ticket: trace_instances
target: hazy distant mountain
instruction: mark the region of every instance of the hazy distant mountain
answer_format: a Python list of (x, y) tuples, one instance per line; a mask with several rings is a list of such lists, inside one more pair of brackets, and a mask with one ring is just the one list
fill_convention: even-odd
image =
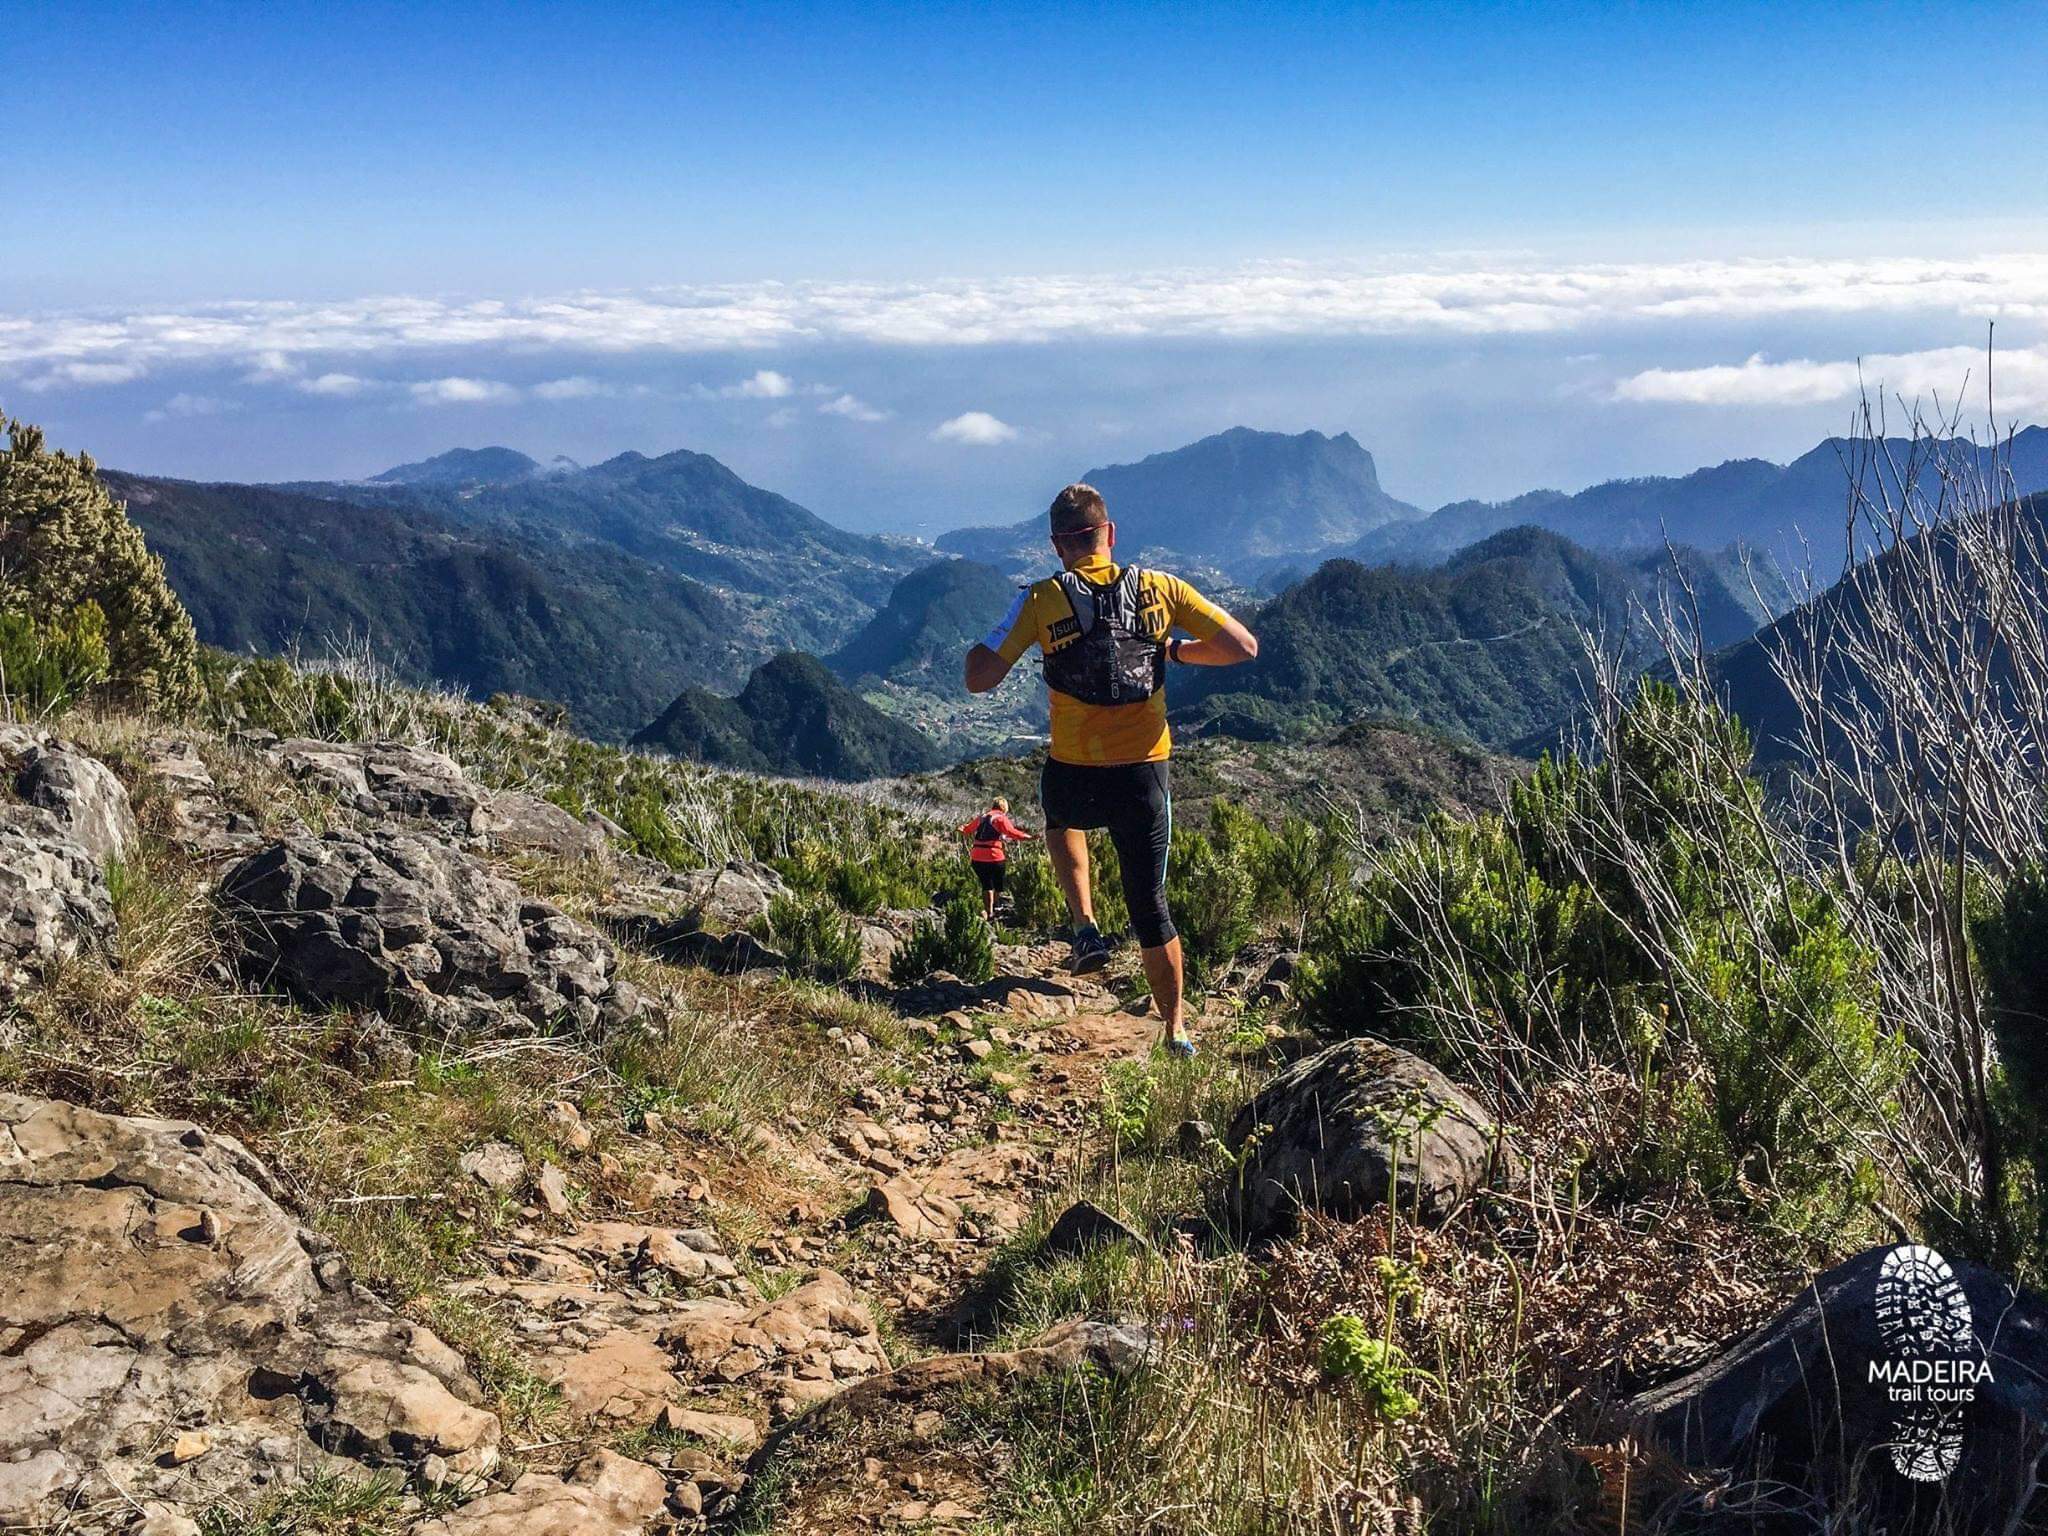
[[(1332, 437), (1314, 431), (1292, 436), (1238, 427), (1135, 463), (1094, 468), (1081, 477), (1102, 492), (1118, 528), (1120, 558), (1166, 560), (1175, 556), (1217, 566), (1242, 581), (1270, 566), (1344, 545), (1386, 524), (1421, 517), (1421, 510), (1390, 496), (1380, 486), (1372, 456), (1348, 432)], [(956, 530), (938, 539), (939, 548), (1010, 570), (1049, 564), (1044, 513), (1005, 527)]]
[[(1757, 459), (1733, 460), (1680, 477), (1650, 477), (1606, 482), (1575, 494), (1538, 490), (1504, 503), (1457, 502), (1419, 520), (1374, 529), (1337, 554), (1371, 564), (1392, 560), (1431, 563), (1508, 526), (1534, 523), (1587, 547), (1602, 550), (1649, 548), (1666, 540), (1712, 550), (1740, 543), (1772, 564), (1803, 565), (1809, 547), (1816, 562), (1839, 565), (1843, 555), (1851, 466), (1857, 459), (1856, 444), (1831, 438), (1786, 466)], [(2015, 435), (2011, 466), (2021, 495), (2048, 489), (2048, 428), (2031, 427)], [(1871, 485), (1895, 483), (1892, 469), (1881, 460), (1869, 470)], [(1905, 464), (1909, 446), (1903, 439), (1888, 443), (1891, 464)]]
[[(1170, 678), (1173, 719), (1189, 728), (1258, 739), (1313, 734), (1373, 715), (1402, 717), (1453, 730), (1489, 746), (1514, 742), (1571, 713), (1583, 699), (1586, 663), (1582, 625), (1623, 644), (1641, 630), (1640, 614), (1671, 578), (1665, 552), (1619, 560), (1595, 554), (1543, 529), (1523, 527), (1497, 533), (1435, 569), (1331, 561), (1248, 616), (1262, 647), (1257, 661), (1229, 669), (1185, 668)], [(1707, 645), (1721, 646), (1752, 632), (1759, 618), (1715, 561), (1686, 551)]]
[(422, 461), (397, 466), (369, 478), (371, 483), (428, 486), (469, 486), (511, 482), (540, 475), (571, 472), (581, 467), (560, 456), (545, 466), (523, 453), (499, 445), (478, 449), (453, 449)]
[(995, 568), (968, 560), (941, 560), (901, 578), (884, 606), (849, 643), (825, 659), (835, 673), (850, 680), (869, 677), (966, 697), (961, 677), (963, 655), (1008, 610), (1017, 585)]
[[(1807, 615), (1789, 615), (1712, 658), (1712, 671), (1725, 703), (1749, 727), (1759, 761), (1773, 764), (1793, 755), (1800, 732), (1797, 708), (1772, 663), (1773, 653), (1789, 644), (1798, 655)], [(1847, 584), (1846, 577), (1811, 599), (1818, 613), (1811, 617), (1823, 634), (1865, 630), (1869, 621), (1863, 592)], [(2048, 537), (2048, 495), (2036, 495), (2021, 503), (2022, 514), (2032, 520), (2036, 539)], [(1882, 582), (1893, 564), (1890, 556), (1880, 556), (1870, 575)], [(1839, 660), (1831, 684), (1839, 689), (1853, 685)], [(2033, 577), (2035, 603), (2041, 600), (2039, 573)], [(1917, 537), (1947, 537), (1938, 530)]]
[[(296, 487), (317, 494), (368, 505), (419, 507), (454, 523), (515, 533), (523, 540), (579, 549), (605, 545), (696, 581), (761, 600), (775, 615), (779, 643), (820, 651), (837, 648), (885, 601), (898, 575), (930, 559), (929, 551), (911, 543), (848, 533), (776, 493), (751, 485), (710, 456), (683, 450), (652, 458), (632, 451), (595, 466), (552, 473), (522, 473), (505, 480), (466, 479), (478, 453), (501, 469), (526, 456), (494, 448), (441, 456), (372, 481)], [(427, 478), (388, 479), (429, 470)], [(452, 457), (447, 471), (432, 470)]]
[(919, 732), (881, 713), (842, 683), (815, 657), (786, 651), (757, 668), (737, 697), (729, 698), (698, 688), (685, 689), (654, 722), (632, 737), (633, 743), (720, 766), (787, 775), (808, 775), (854, 780), (929, 770), (942, 760), (932, 743)]
[(206, 642), (234, 651), (326, 657), (335, 646), (365, 646), (408, 678), (456, 686), (482, 696), (503, 690), (553, 700), (568, 706), (581, 729), (600, 737), (623, 737), (690, 682), (731, 686), (769, 645), (752, 616), (702, 585), (599, 545), (576, 551), (521, 542), (488, 530), (458, 528), (414, 506), (368, 507), (259, 486), (193, 483), (104, 472), (103, 478), (143, 531)]

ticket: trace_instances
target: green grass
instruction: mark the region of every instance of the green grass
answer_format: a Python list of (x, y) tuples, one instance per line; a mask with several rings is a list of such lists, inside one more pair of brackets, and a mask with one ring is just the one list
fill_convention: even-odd
[(410, 1493), (402, 1477), (394, 1473), (354, 1476), (322, 1471), (314, 1473), (243, 1508), (221, 1504), (203, 1512), (197, 1519), (204, 1536), (398, 1536), (423, 1518), (446, 1512), (456, 1506), (452, 1493), (423, 1488), (416, 1495), (421, 1507), (410, 1511), (402, 1507)]

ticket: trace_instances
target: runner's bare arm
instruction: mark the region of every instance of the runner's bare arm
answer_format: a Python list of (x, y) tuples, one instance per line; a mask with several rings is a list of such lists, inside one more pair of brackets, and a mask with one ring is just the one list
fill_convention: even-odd
[(964, 683), (970, 693), (979, 694), (991, 691), (1003, 682), (1028, 644), (1032, 630), (1026, 614), (1030, 591), (1020, 587), (1005, 615), (982, 640), (966, 653), (964, 668)]
[(984, 644), (977, 644), (969, 650), (965, 658), (964, 683), (970, 693), (979, 694), (987, 692), (1000, 685), (1012, 669), (1012, 664), (1006, 661), (995, 651)]
[(1228, 666), (1255, 659), (1258, 653), (1257, 637), (1233, 616), (1222, 614), (1220, 627), (1211, 637), (1179, 640), (1173, 647), (1173, 658), (1183, 664), (1202, 666)]

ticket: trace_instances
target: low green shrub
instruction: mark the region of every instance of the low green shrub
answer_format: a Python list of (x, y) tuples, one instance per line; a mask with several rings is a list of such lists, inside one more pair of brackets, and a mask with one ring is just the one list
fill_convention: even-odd
[(1254, 881), (1240, 860), (1197, 831), (1178, 838), (1169, 863), (1167, 889), (1170, 910), (1181, 938), (1184, 958), (1190, 980), (1198, 986), (1222, 969), (1253, 938)]
[(798, 895), (774, 898), (761, 925), (761, 937), (779, 949), (789, 960), (792, 970), (820, 981), (834, 982), (846, 979), (859, 971), (862, 955), (859, 925), (827, 900), (813, 896)]
[(1835, 1229), (1871, 1196), (1873, 1174), (1856, 1136), (1890, 1117), (1910, 1058), (1900, 1039), (1880, 1022), (1875, 958), (1855, 940), (1835, 892), (1780, 866), (1761, 809), (1761, 786), (1744, 772), (1749, 745), (1735, 721), (1647, 684), (1618, 726), (1619, 753), (1604, 761), (1549, 760), (1512, 792), (1506, 812), (1465, 823), (1440, 817), (1377, 858), (1361, 883), (1311, 923), (1299, 989), (1307, 1021), (1328, 1033), (1370, 1033), (1404, 1042), (1470, 1081), (1497, 1083), (1509, 1098), (1528, 1103), (1561, 1059), (1593, 1058), (1642, 1085), (1646, 1119), (1611, 1175), (1626, 1187), (1695, 1185), (1716, 1196), (1766, 1207), (1773, 1219), (1817, 1235)]
[(64, 615), (43, 623), (24, 612), (0, 612), (0, 699), (17, 718), (53, 715), (109, 677), (111, 664), (105, 616), (97, 603), (88, 600)]
[(1068, 917), (1066, 905), (1048, 854), (1034, 845), (1009, 855), (1006, 888), (1010, 899), (1012, 920), (1020, 928), (1035, 932), (1049, 931), (1064, 924)]
[(938, 971), (946, 971), (973, 985), (985, 982), (995, 974), (993, 936), (977, 901), (962, 896), (949, 901), (938, 918), (922, 918), (891, 956), (891, 979), (899, 984), (915, 983)]
[(1292, 922), (1324, 905), (1346, 872), (1347, 858), (1341, 830), (1333, 823), (1286, 815), (1275, 829), (1235, 802), (1218, 799), (1210, 807), (1208, 836), (1218, 852), (1240, 866), (1251, 879), (1253, 915)]
[(2038, 863), (2020, 870), (2007, 882), (1994, 907), (1978, 915), (1971, 929), (1999, 1058), (1999, 1117), (2009, 1141), (2021, 1151), (2031, 1168), (2036, 1212), (2032, 1225), (2036, 1264), (2048, 1269), (2048, 963), (2048, 867)]
[(1408, 1372), (1399, 1350), (1385, 1340), (1372, 1334), (1362, 1319), (1352, 1313), (1337, 1313), (1326, 1320), (1319, 1333), (1319, 1362), (1330, 1379), (1355, 1384), (1376, 1413), (1389, 1422), (1412, 1417), (1422, 1405), (1403, 1380)]

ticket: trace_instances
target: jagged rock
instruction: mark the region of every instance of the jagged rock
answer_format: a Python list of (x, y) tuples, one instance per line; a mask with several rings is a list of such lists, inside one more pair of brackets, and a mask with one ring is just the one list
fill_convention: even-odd
[(955, 1234), (964, 1215), (963, 1207), (946, 1195), (920, 1190), (913, 1179), (906, 1175), (897, 1175), (871, 1188), (865, 1208), (869, 1216), (886, 1220), (907, 1236), (914, 1238), (945, 1238)]
[(861, 974), (873, 980), (884, 981), (888, 979), (890, 964), (901, 942), (898, 935), (890, 928), (872, 920), (863, 923), (860, 930)]
[(664, 1408), (657, 1423), (663, 1431), (674, 1434), (686, 1434), (718, 1444), (732, 1446), (742, 1453), (753, 1451), (761, 1441), (761, 1432), (752, 1419), (739, 1415), (708, 1412), (671, 1404)]
[(956, 1146), (937, 1162), (892, 1175), (870, 1189), (863, 1214), (869, 1219), (885, 1220), (908, 1237), (919, 1240), (949, 1239), (963, 1231), (971, 1212), (983, 1228), (1004, 1236), (1019, 1230), (1028, 1215), (1028, 1206), (1010, 1190), (1032, 1155), (1013, 1144)]
[(474, 820), (475, 829), (490, 846), (510, 852), (525, 852), (567, 859), (585, 858), (603, 849), (608, 838), (600, 825), (580, 819), (565, 809), (538, 796), (516, 791), (498, 791), (487, 794)]
[(1042, 1251), (1051, 1256), (1073, 1256), (1113, 1242), (1123, 1242), (1142, 1247), (1145, 1240), (1135, 1229), (1091, 1201), (1081, 1200), (1069, 1206), (1054, 1223), (1044, 1239)]
[(703, 967), (726, 975), (761, 969), (780, 970), (788, 966), (788, 958), (741, 929), (720, 934), (706, 930), (695, 912), (673, 917), (639, 907), (617, 907), (598, 913), (598, 924), (617, 941), (673, 965)]
[(229, 810), (192, 740), (159, 736), (144, 743), (140, 753), (142, 768), (164, 809), (171, 840), (194, 853), (217, 854), (247, 851), (261, 842), (261, 832), (252, 819)]
[(549, 1103), (543, 1110), (543, 1120), (558, 1143), (569, 1152), (583, 1152), (589, 1150), (594, 1141), (594, 1135), (575, 1104), (567, 1100), (557, 1100)]
[[(1640, 1395), (1631, 1405), (1658, 1440), (1681, 1459), (1804, 1489), (1840, 1516), (1856, 1509), (1855, 1530), (2003, 1533), (2019, 1529), (2034, 1495), (2039, 1460), (2048, 1446), (2048, 1300), (1973, 1262), (1945, 1260), (1923, 1247), (1869, 1249), (1816, 1277), (1777, 1317), (1690, 1374)], [(1935, 1387), (1968, 1395), (1968, 1402), (1934, 1402)], [(1893, 1392), (1918, 1390), (1921, 1402), (1895, 1402)]]
[(601, 1331), (589, 1345), (544, 1353), (540, 1363), (570, 1413), (584, 1419), (637, 1428), (651, 1424), (664, 1406), (679, 1394), (674, 1358), (661, 1341), (660, 1317), (633, 1318), (608, 1327), (599, 1319), (585, 1323)]
[(142, 1519), (129, 1528), (128, 1536), (201, 1536), (202, 1526), (174, 1506), (158, 1502), (143, 1505)]
[(1505, 1150), (1487, 1111), (1434, 1067), (1398, 1047), (1363, 1037), (1348, 1039), (1293, 1064), (1268, 1082), (1233, 1119), (1223, 1139), (1231, 1150), (1249, 1149), (1232, 1193), (1236, 1213), (1251, 1236), (1288, 1229), (1303, 1203), (1339, 1216), (1360, 1214), (1385, 1201), (1397, 1166), (1402, 1209), (1418, 1208), (1426, 1219), (1443, 1215), (1485, 1182)]
[(300, 738), (280, 742), (270, 749), (274, 759), (289, 773), (332, 794), (363, 815), (424, 821), (466, 843), (478, 842), (500, 850), (579, 858), (597, 852), (606, 842), (604, 830), (537, 796), (518, 791), (492, 790), (475, 784), (453, 759), (441, 753), (400, 743), (342, 744)]
[(505, 1193), (519, 1188), (527, 1176), (527, 1164), (523, 1155), (512, 1144), (492, 1140), (463, 1154), (458, 1161), (458, 1170), (495, 1191)]
[(1252, 991), (1250, 1001), (1256, 1005), (1276, 1006), (1285, 1002), (1291, 997), (1301, 958), (1298, 952), (1282, 951), (1268, 964), (1256, 987)]
[(118, 931), (103, 866), (50, 811), (32, 806), (0, 803), (0, 997), (11, 996), (53, 963), (110, 943)]
[(236, 1142), (183, 1122), (115, 1117), (60, 1103), (0, 1094), (0, 1443), (0, 1519), (10, 1524), (55, 1520), (87, 1482), (98, 1500), (109, 1477), (132, 1498), (200, 1508), (224, 1499), (247, 1500), (261, 1483), (322, 1468), (338, 1455), (376, 1466), (405, 1466), (433, 1453), (466, 1474), (494, 1465), (501, 1431), (459, 1358), (439, 1340), (348, 1283), (345, 1265), (274, 1202), (266, 1170)]
[(706, 1382), (746, 1382), (755, 1389), (771, 1386), (800, 1402), (818, 1401), (838, 1390), (839, 1383), (889, 1368), (872, 1315), (839, 1274), (820, 1269), (806, 1282), (782, 1296), (745, 1309), (709, 1302), (689, 1303), (695, 1315), (670, 1328), (663, 1336), (693, 1375)]
[(269, 755), (290, 775), (330, 795), (365, 815), (398, 814), (431, 821), (467, 834), (482, 796), (456, 763), (444, 754), (391, 741), (362, 745), (293, 737), (269, 747)]
[(664, 883), (680, 900), (680, 904), (697, 919), (698, 927), (707, 921), (727, 930), (739, 929), (765, 915), (774, 899), (790, 895), (789, 888), (777, 871), (764, 864), (736, 860), (719, 867), (670, 875)]
[(568, 1181), (560, 1166), (550, 1163), (543, 1167), (536, 1180), (536, 1192), (544, 1209), (558, 1217), (567, 1216), (572, 1208)]
[(547, 904), (530, 901), (470, 855), (425, 837), (381, 830), (279, 840), (229, 868), (220, 887), (221, 904), (239, 940), (244, 974), (313, 1008), (336, 1005), (371, 1008), (452, 1029), (487, 1028), (513, 1013), (548, 1026), (564, 1021), (586, 1030), (625, 1019), (638, 1009), (638, 998), (614, 976), (614, 954), (606, 941)]
[(16, 778), (15, 791), (28, 803), (46, 810), (67, 833), (101, 864), (125, 862), (133, 853), (139, 834), (126, 789), (104, 763), (76, 749), (60, 743), (31, 751)]
[(599, 1450), (576, 1465), (564, 1479), (537, 1472), (524, 1474), (509, 1489), (476, 1499), (450, 1514), (417, 1527), (415, 1536), (639, 1536), (661, 1515), (667, 1495), (667, 1480), (656, 1469), (608, 1450)]

